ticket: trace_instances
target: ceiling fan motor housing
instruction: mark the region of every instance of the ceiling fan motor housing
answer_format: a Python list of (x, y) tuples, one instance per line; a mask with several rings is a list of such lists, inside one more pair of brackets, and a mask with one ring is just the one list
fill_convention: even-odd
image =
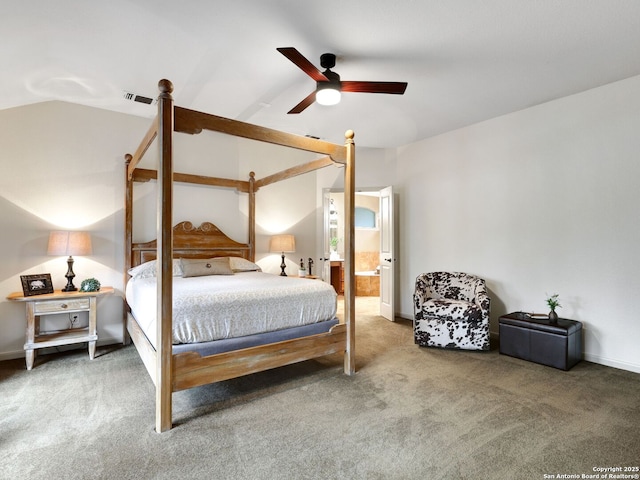
[(335, 67), (336, 61), (336, 55), (331, 53), (325, 53), (321, 55), (320, 59), (320, 63), (323, 68), (328, 69)]
[(340, 75), (328, 69), (322, 72), (329, 81), (328, 82), (322, 81), (317, 82), (318, 88), (335, 88), (339, 89), (341, 85)]

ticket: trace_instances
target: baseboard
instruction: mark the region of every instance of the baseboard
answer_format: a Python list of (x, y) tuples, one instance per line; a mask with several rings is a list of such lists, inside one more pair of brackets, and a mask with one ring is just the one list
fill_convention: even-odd
[(583, 356), (585, 360), (594, 363), (636, 373), (640, 373), (640, 365), (635, 364), (626, 362), (623, 362), (598, 355), (590, 354), (585, 352)]
[[(583, 360), (602, 365), (636, 373), (640, 373), (640, 365), (635, 364), (616, 360), (598, 355), (591, 354), (587, 352), (583, 352)], [(491, 332), (491, 342), (499, 342), (499, 332)]]
[(24, 350), (21, 350), (17, 351), (13, 351), (0, 353), (0, 361), (12, 360), (13, 359), (20, 358), (24, 358), (25, 354)]
[[(86, 342), (76, 344), (64, 345), (60, 347), (54, 347), (38, 349), (38, 354), (47, 354), (54, 353), (58, 351), (65, 351), (77, 349), (87, 349), (87, 345)], [(17, 359), (25, 357), (25, 350), (19, 350), (17, 351), (12, 351), (0, 353), (0, 361), (3, 361)], [(116, 344), (122, 344), (122, 338), (110, 337), (112, 338), (102, 338), (97, 341), (97, 347)]]
[[(640, 373), (640, 365), (632, 363), (620, 361), (598, 355), (590, 354), (584, 351), (583, 356), (583, 360), (606, 366), (636, 373)], [(499, 331), (490, 331), (490, 340), (493, 345), (499, 344)], [(412, 320), (411, 316), (407, 317), (402, 314), (397, 316), (408, 320)]]

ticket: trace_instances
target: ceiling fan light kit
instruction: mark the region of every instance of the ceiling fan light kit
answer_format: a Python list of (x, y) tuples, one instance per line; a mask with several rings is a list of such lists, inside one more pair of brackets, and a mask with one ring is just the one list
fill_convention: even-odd
[(335, 65), (336, 58), (335, 54), (327, 53), (321, 55), (321, 65), (326, 71), (321, 72), (308, 60), (293, 47), (282, 47), (276, 49), (317, 82), (316, 91), (310, 94), (287, 113), (292, 114), (300, 113), (315, 101), (322, 105), (334, 105), (340, 102), (342, 92), (382, 93), (389, 94), (404, 94), (407, 86), (407, 82), (384, 82), (350, 81), (342, 82), (339, 75), (331, 70)]
[(339, 89), (334, 86), (330, 85), (323, 85), (319, 84), (317, 88), (316, 95), (316, 102), (321, 105), (330, 106), (335, 105), (339, 103), (341, 99), (341, 93)]

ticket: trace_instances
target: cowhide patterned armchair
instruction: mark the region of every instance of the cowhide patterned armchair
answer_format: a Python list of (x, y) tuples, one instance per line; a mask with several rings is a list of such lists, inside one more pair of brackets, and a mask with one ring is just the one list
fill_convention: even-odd
[(468, 274), (457, 272), (432, 272), (419, 275), (416, 280), (414, 296), (414, 342), (421, 346), (453, 348), (471, 350), (490, 350), (489, 333), (489, 320), (490, 302), (484, 279)]

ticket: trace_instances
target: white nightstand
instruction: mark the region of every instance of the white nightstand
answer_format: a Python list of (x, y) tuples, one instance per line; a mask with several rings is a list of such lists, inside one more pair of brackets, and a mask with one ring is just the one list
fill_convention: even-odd
[[(102, 286), (98, 292), (64, 292), (57, 289), (54, 293), (34, 296), (25, 296), (20, 292), (11, 293), (6, 299), (26, 303), (26, 318), (27, 322), (26, 339), (24, 347), (27, 370), (31, 370), (33, 366), (37, 349), (79, 343), (88, 342), (89, 358), (94, 359), (97, 338), (97, 297), (114, 293), (113, 288)], [(40, 315), (83, 312), (89, 312), (89, 323), (87, 327), (45, 332), (40, 332)]]

